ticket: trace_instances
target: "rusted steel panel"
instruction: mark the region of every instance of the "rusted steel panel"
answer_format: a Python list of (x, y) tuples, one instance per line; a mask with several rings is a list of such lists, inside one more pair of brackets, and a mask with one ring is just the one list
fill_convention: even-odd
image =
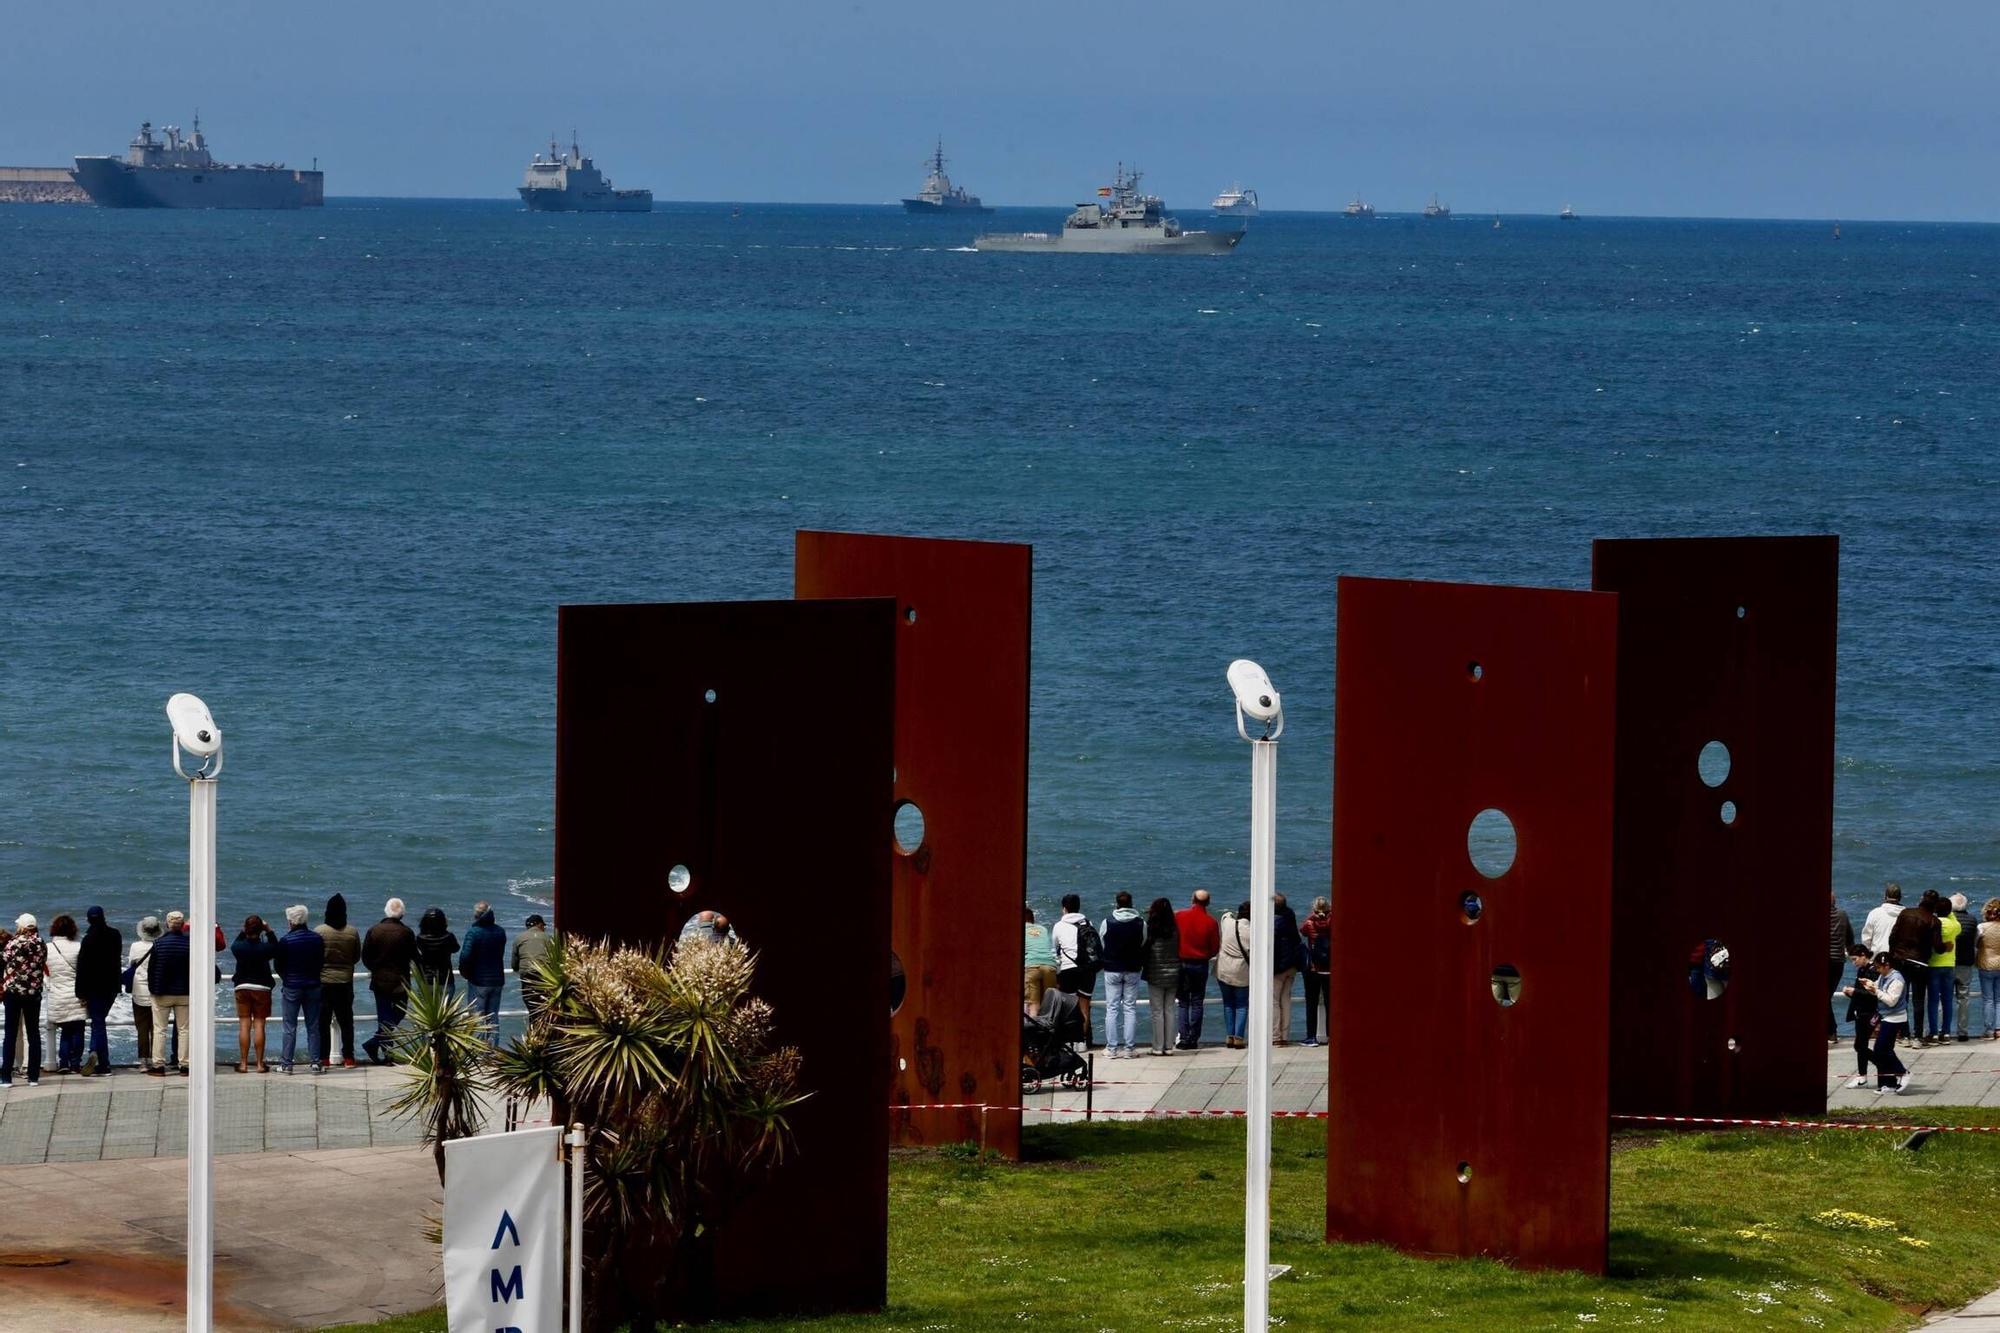
[(897, 601), (895, 798), (922, 811), (924, 840), (894, 857), (890, 936), (908, 988), (891, 1021), (890, 1104), (985, 1103), (994, 1111), (902, 1112), (891, 1118), (891, 1136), (905, 1144), (979, 1140), (1010, 1156), (1018, 1156), (1020, 1123), (1018, 1109), (1023, 906), (1025, 883), (1032, 548), (1024, 545), (803, 531), (796, 538), (796, 594), (801, 598), (887, 596)]
[[(1604, 1271), (1608, 1220), (1607, 1068), (1616, 599), (1596, 593), (1346, 578), (1338, 582), (1333, 881), (1334, 999), (1328, 1139), (1327, 1238), (1382, 1243), (1424, 1254), (1496, 1256), (1524, 1266)], [(1505, 874), (1487, 879), (1468, 854), (1468, 830), (1487, 808), (1510, 818), (1517, 846)], [(1493, 975), (1502, 966), (1519, 970), (1511, 1007), (1496, 1002)]]
[[(1824, 1016), (1829, 1003), (1823, 932), (1830, 893), (1838, 559), (1838, 537), (1601, 540), (1594, 545), (1593, 586), (1620, 596), (1619, 739), (1614, 887), (1612, 1106), (1621, 1113), (1765, 1116), (1822, 1113), (1826, 1106)], [(1730, 951), (1728, 988), (1712, 1000), (1696, 995), (1690, 980), (1691, 953), (1712, 938)], [(1728, 748), (1728, 776), (1711, 787), (1698, 760), (1711, 740)]]
[[(563, 607), (559, 614), (554, 908), (558, 930), (648, 945), (674, 940), (687, 917), (705, 908), (723, 911), (759, 958), (756, 991), (774, 1007), (780, 1040), (799, 1048), (809, 1099), (790, 1112), (798, 1143), (786, 1163), (724, 1223), (716, 1245), (719, 1312), (725, 1316), (879, 1309), (886, 1295), (887, 1223), (886, 1025), (868, 1020), (888, 1007), (889, 939), (866, 926), (888, 915), (896, 606), (887, 600)], [(668, 887), (676, 865), (692, 877), (684, 894)]]

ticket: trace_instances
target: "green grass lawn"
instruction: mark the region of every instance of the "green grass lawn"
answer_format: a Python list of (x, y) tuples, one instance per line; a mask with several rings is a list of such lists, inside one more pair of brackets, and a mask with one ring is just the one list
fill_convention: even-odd
[[(1900, 1329), (1916, 1323), (1922, 1310), (1958, 1307), (2000, 1284), (2000, 1135), (1937, 1135), (1919, 1152), (1896, 1151), (1899, 1134), (1847, 1131), (1621, 1135), (1612, 1162), (1611, 1276), (1524, 1274), (1493, 1262), (1413, 1260), (1381, 1248), (1323, 1244), (1324, 1128), (1306, 1120), (1275, 1124), (1272, 1259), (1294, 1269), (1272, 1288), (1272, 1316), (1289, 1328), (1407, 1329), (1476, 1326), (1497, 1329), (1616, 1327)], [(1074, 1125), (1028, 1130), (1022, 1165), (978, 1160), (967, 1152), (899, 1154), (891, 1168), (890, 1306), (883, 1314), (736, 1325), (741, 1328), (840, 1331), (1067, 1329), (1129, 1333), (1160, 1329), (1228, 1329), (1240, 1325), (1243, 1158), (1242, 1122), (1167, 1121), (1112, 1127)], [(444, 1329), (439, 1312), (364, 1327), (410, 1333)], [(2000, 1111), (1952, 1111), (1932, 1123), (2000, 1124)]]

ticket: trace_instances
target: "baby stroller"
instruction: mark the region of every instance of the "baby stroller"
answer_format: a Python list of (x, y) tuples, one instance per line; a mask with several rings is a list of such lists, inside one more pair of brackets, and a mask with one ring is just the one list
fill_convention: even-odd
[(1073, 1045), (1085, 1041), (1086, 1035), (1081, 1010), (1076, 997), (1051, 988), (1045, 991), (1039, 1015), (1023, 1017), (1022, 1034), (1021, 1081), (1024, 1092), (1039, 1091), (1044, 1080), (1057, 1079), (1063, 1087), (1080, 1088), (1088, 1082), (1087, 1066)]

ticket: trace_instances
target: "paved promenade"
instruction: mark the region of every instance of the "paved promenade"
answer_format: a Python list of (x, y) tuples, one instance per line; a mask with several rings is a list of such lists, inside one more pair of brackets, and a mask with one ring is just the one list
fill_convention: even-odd
[[(441, 1279), (434, 1245), (424, 1239), (425, 1220), (439, 1210), (435, 1171), (412, 1126), (387, 1116), (399, 1076), (385, 1067), (280, 1076), (239, 1075), (225, 1067), (217, 1074), (218, 1327), (245, 1329), (312, 1328), (424, 1308), (437, 1302)], [(187, 1079), (152, 1079), (129, 1069), (102, 1079), (48, 1077), (36, 1090), (18, 1084), (0, 1097), (0, 1255), (0, 1301), (9, 1333), (179, 1330), (184, 1234)], [(1135, 1123), (1144, 1111), (1221, 1112), (1244, 1109), (1244, 1054), (1213, 1046), (1172, 1056), (1111, 1060), (1098, 1051), (1091, 1103), (1098, 1123)], [(1907, 1052), (1916, 1093), (1890, 1099), (1844, 1088), (1852, 1054), (1845, 1045), (1828, 1049), (1829, 1104), (1834, 1111), (2000, 1105), (2000, 1043), (1979, 1042)], [(1326, 1049), (1294, 1046), (1274, 1051), (1273, 1109), (1309, 1112), (1326, 1110), (1329, 1060)], [(1030, 1096), (1027, 1124), (1081, 1120), (1086, 1095), (1063, 1090)], [(2000, 1333), (2000, 1293), (1940, 1321), (1944, 1333)]]

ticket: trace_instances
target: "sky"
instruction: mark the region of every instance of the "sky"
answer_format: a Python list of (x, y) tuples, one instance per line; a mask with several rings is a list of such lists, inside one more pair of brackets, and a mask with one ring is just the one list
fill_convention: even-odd
[(218, 157), (322, 166), (329, 194), (509, 198), (531, 153), (573, 127), (617, 185), (651, 187), (659, 199), (881, 203), (918, 189), (930, 143), (941, 134), (956, 178), (991, 203), (1058, 205), (1089, 197), (1119, 161), (1139, 163), (1171, 206), (1194, 209), (1235, 180), (1258, 189), (1267, 209), (1335, 209), (1358, 193), (1383, 211), (1416, 210), (1435, 191), (1462, 212), (1552, 212), (1565, 203), (1601, 215), (2000, 220), (1999, 107), (2000, 7), (1989, 0), (1679, 0), (1671, 5), (1623, 0), (1365, 0), (987, 0), (966, 6), (887, 0), (572, 0), (564, 6), (505, 0), (354, 0), (310, 6), (247, 0), (16, 2), (7, 5), (5, 78), (0, 80), (0, 165), (59, 165), (76, 154), (120, 153), (141, 120), (188, 125), (197, 106)]

